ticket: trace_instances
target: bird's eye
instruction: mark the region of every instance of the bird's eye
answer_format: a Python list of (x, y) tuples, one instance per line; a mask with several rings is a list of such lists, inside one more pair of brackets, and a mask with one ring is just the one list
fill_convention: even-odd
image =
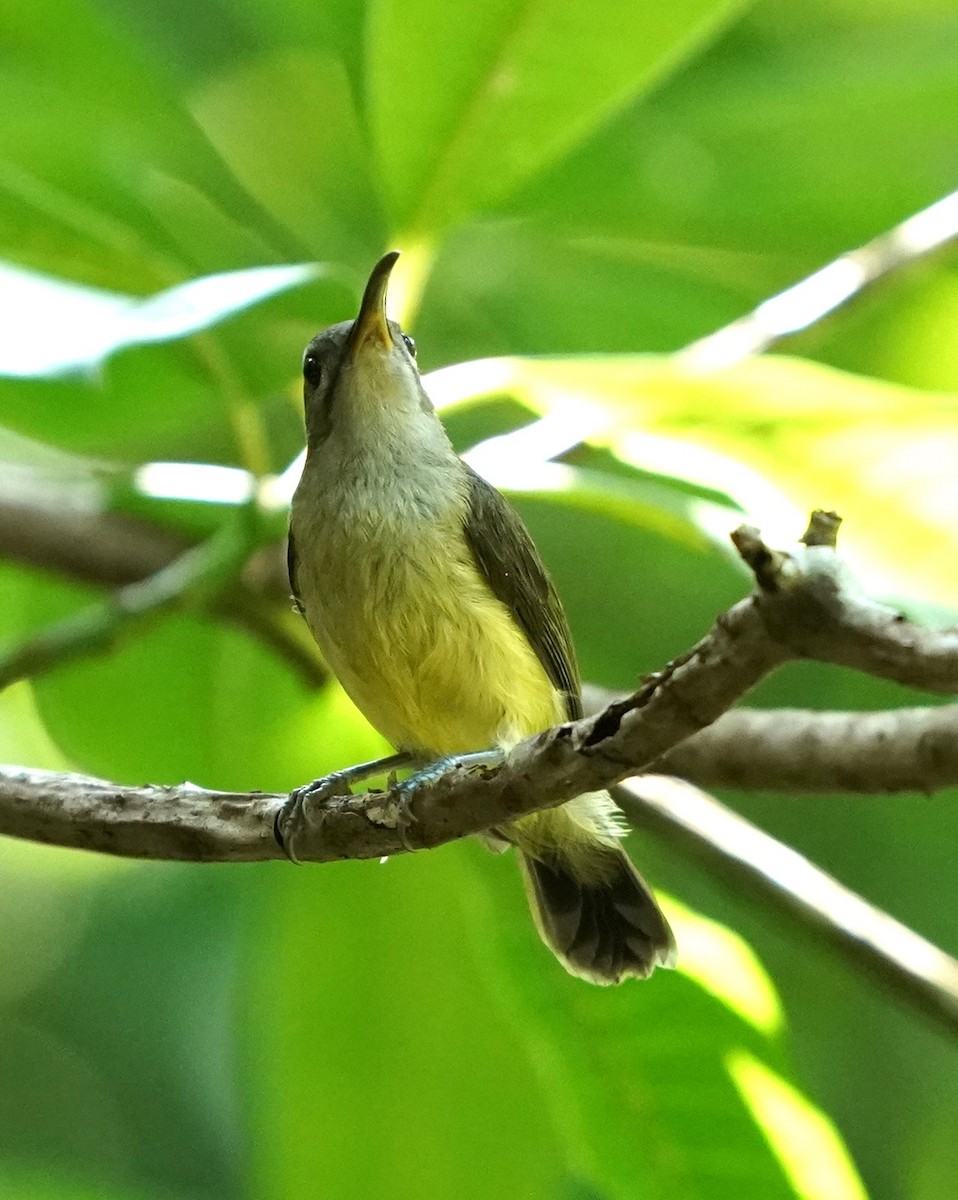
[(411, 356), (415, 359), (417, 355), (417, 350), (415, 341), (412, 336), (406, 333), (402, 333), (403, 340)]
[(322, 365), (317, 355), (310, 353), (304, 357), (303, 370), (304, 378), (308, 384), (314, 387), (318, 386), (322, 378)]

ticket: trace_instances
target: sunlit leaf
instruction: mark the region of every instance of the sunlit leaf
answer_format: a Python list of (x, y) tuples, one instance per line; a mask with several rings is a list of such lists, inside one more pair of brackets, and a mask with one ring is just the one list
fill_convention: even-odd
[(576, 434), (611, 447), (622, 460), (643, 469), (696, 482), (734, 499), (770, 536), (797, 537), (811, 508), (833, 508), (847, 519), (842, 543), (864, 566), (874, 588), (950, 603), (958, 590), (955, 557), (942, 549), (955, 543), (952, 515), (958, 503), (954, 474), (946, 467), (958, 454), (958, 396), (906, 388), (875, 379), (857, 377), (802, 360), (768, 356), (708, 373), (689, 368), (678, 358), (609, 356), (586, 359), (531, 360), (522, 365), (511, 362), (509, 390), (553, 419), (566, 418), (565, 440), (572, 443)]
[(833, 1124), (804, 1096), (785, 1080), (747, 1052), (735, 1050), (728, 1055), (728, 1067), (734, 1081), (757, 1118), (773, 1150), (786, 1171), (798, 1197), (802, 1200), (867, 1200), (865, 1189)]
[(664, 907), (682, 951), (678, 964), (680, 970), (767, 1036), (779, 1035), (784, 1025), (784, 1016), (779, 998), (768, 974), (749, 945), (735, 932), (673, 900), (669, 900)]
[(190, 281), (146, 299), (105, 292), (0, 264), (0, 294), (6, 314), (6, 335), (0, 349), (0, 374), (23, 377), (56, 375), (72, 370), (91, 369), (120, 348), (176, 339), (206, 328), (253, 304), (315, 278), (322, 268), (308, 264), (250, 269)]
[(936, 254), (934, 262), (890, 278), (884, 285), (789, 343), (790, 352), (811, 357), (848, 371), (872, 375), (914, 388), (958, 393), (958, 342), (950, 335), (958, 323), (958, 247), (953, 246)]

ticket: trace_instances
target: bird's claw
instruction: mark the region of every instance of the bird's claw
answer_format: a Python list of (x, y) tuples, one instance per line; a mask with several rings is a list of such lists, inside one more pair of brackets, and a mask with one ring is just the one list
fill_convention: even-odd
[(291, 791), (288, 798), (277, 813), (274, 824), (274, 834), (277, 842), (292, 863), (301, 863), (294, 850), (295, 838), (304, 826), (315, 827), (322, 825), (326, 803), (333, 798), (350, 794), (348, 775), (344, 772), (335, 772), (314, 780)]
[(416, 847), (412, 846), (407, 837), (407, 830), (418, 821), (411, 804), (416, 788), (407, 786), (419, 777), (418, 774), (409, 779), (398, 783), (393, 782), (390, 789), (397, 802), (396, 813), (396, 829), (404, 848), (409, 852), (415, 851)]

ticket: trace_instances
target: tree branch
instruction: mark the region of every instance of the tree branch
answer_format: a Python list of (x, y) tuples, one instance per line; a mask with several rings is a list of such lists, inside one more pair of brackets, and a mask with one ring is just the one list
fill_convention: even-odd
[(941, 788), (958, 785), (958, 704), (933, 707), (911, 707), (878, 712), (735, 709), (648, 765), (652, 773), (677, 776), (706, 788), (731, 788), (799, 793), (842, 793), (866, 794), (905, 792), (930, 793)]
[(170, 787), (155, 785), (130, 787), (75, 773), (61, 773), (23, 767), (0, 766), (0, 833), (52, 845), (96, 851), (124, 857), (201, 862), (230, 861), (261, 861), (284, 856), (272, 833), (276, 814), (286, 795), (210, 791), (187, 783)]
[(166, 566), (191, 545), (189, 540), (153, 523), (124, 514), (71, 508), (68, 503), (57, 504), (58, 497), (55, 492), (40, 501), (0, 496), (0, 548), (5, 558), (44, 570), (54, 571), (76, 580), (106, 586), (120, 586), (138, 581)]
[[(644, 776), (615, 788), (613, 794), (631, 824), (700, 862), (732, 887), (745, 888), (885, 985), (898, 998), (952, 1032), (958, 1031), (958, 961), (852, 892), (791, 849), (690, 784), (662, 776)], [(285, 857), (273, 835), (273, 822), (287, 799), (286, 795), (213, 792), (192, 786), (128, 788), (86, 776), (0, 766), (0, 828), (11, 836), (109, 853), (129, 854), (134, 845), (138, 856), (196, 861), (259, 861)]]
[[(635, 771), (637, 762), (653, 757), (712, 720), (779, 660), (775, 651), (762, 643), (754, 605), (747, 601), (730, 610), (694, 650), (653, 678), (638, 692), (594, 717), (553, 728), (521, 742), (506, 754), (502, 765), (480, 772), (452, 769), (420, 783), (408, 793), (394, 790), (308, 800), (281, 832), (289, 853), (299, 861), (322, 862), (356, 858), (374, 858), (428, 848), (499, 825), (540, 808), (553, 807), (584, 792), (607, 786)], [(191, 785), (169, 788), (126, 788), (99, 780), (11, 768), (0, 774), (0, 833), (134, 857), (215, 861), (247, 860), (255, 846), (262, 858), (278, 857), (279, 848), (268, 844), (288, 797), (253, 794), (247, 806), (240, 795), (201, 791)], [(195, 827), (198, 845), (192, 847), (184, 831)], [(250, 833), (257, 820), (268, 832)], [(229, 837), (230, 823), (236, 821), (236, 840)]]
[[(658, 773), (674, 774), (705, 787), (761, 788), (800, 792), (858, 792), (928, 791), (958, 783), (958, 707), (897, 709), (886, 713), (825, 713), (791, 708), (767, 712), (739, 709), (724, 716), (650, 765)], [(123, 514), (80, 511), (0, 498), (0, 548), (7, 557), (85, 582), (111, 587), (134, 584), (170, 565), (191, 543), (150, 522)], [(321, 686), (327, 675), (304, 623), (289, 610), (283, 546), (262, 547), (247, 562), (238, 585), (216, 600), (214, 609), (253, 633), (289, 662), (309, 686)], [(586, 685), (587, 711), (606, 707), (622, 696), (592, 685)]]
[[(287, 809), (258, 800), (263, 820), (279, 819), (279, 833), (289, 853), (299, 861), (325, 862), (337, 859), (379, 857), (432, 846), (505, 823), (529, 812), (557, 805), (585, 792), (607, 787), (649, 767), (682, 742), (717, 719), (763, 677), (792, 657), (811, 657), (847, 665), (851, 658), (859, 668), (884, 677), (929, 680), (934, 689), (958, 691), (958, 665), (954, 653), (955, 632), (922, 630), (861, 593), (831, 546), (821, 544), (822, 515), (817, 515), (802, 544), (787, 552), (769, 550), (753, 529), (739, 529), (734, 540), (757, 575), (758, 593), (734, 606), (692, 650), (649, 678), (635, 694), (612, 703), (599, 714), (545, 731), (512, 747), (498, 766), (478, 772), (454, 768), (418, 782), (415, 787), (356, 795), (319, 795)], [(152, 857), (192, 856), (182, 843), (183, 797), (175, 790), (165, 793), (171, 804), (168, 833), (164, 832), (162, 806), (153, 800), (150, 822), (108, 820), (107, 847), (113, 853)], [(234, 857), (228, 839), (206, 839), (203, 857)], [(248, 836), (241, 822), (240, 856), (247, 854)], [(195, 817), (195, 794), (187, 797)], [(71, 824), (60, 834), (69, 840)]]
[(900, 684), (935, 693), (952, 695), (958, 693), (958, 629), (929, 630), (906, 619), (901, 613), (865, 595), (847, 566), (836, 555), (833, 547), (818, 540), (822, 535), (820, 523), (834, 514), (816, 513), (803, 540), (804, 550), (801, 555), (769, 551), (754, 528), (743, 526), (731, 536), (742, 558), (751, 567), (758, 583), (757, 601), (768, 637), (788, 650), (791, 658), (815, 660), (853, 669)]

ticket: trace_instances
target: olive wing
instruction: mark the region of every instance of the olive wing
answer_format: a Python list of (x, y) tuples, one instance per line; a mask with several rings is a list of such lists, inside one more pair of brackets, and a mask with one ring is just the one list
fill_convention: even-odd
[(469, 493), (469, 512), (464, 528), (465, 536), (480, 569), (496, 598), (508, 608), (526, 636), (554, 686), (563, 693), (568, 717), (574, 720), (582, 715), (581, 687), (576, 657), (567, 620), (556, 590), (530, 536), (518, 515), (499, 492), (467, 466)]

